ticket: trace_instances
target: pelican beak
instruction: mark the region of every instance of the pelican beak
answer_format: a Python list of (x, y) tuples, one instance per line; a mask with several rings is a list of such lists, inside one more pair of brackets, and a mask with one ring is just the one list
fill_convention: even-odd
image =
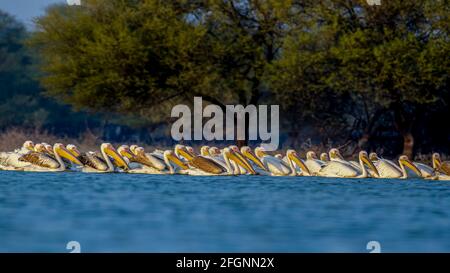
[(266, 167), (264, 165), (258, 157), (252, 152), (247, 150), (246, 152), (245, 150), (243, 155), (252, 161), (263, 170), (267, 171)]
[(305, 164), (296, 154), (292, 153), (290, 155), (289, 153), (289, 158), (295, 163), (297, 164), (302, 171), (304, 173), (308, 175), (312, 175), (311, 174), (308, 168)]
[(72, 154), (73, 154), (77, 157), (78, 157), (82, 154), (81, 153), (77, 148), (73, 148), (70, 150)]
[(254, 175), (256, 172), (253, 168), (243, 157), (234, 151), (232, 150), (230, 150), (229, 156), (230, 160), (232, 160), (245, 169), (249, 173)]
[(407, 159), (403, 159), (401, 160), (404, 165), (414, 172), (420, 177), (422, 177), (422, 173), (421, 172), (418, 168), (411, 160)]
[(256, 172), (249, 162), (248, 161), (240, 151), (234, 151), (234, 153), (242, 162), (243, 163), (247, 166), (246, 170), (250, 173), (252, 174), (256, 174)]
[(167, 158), (172, 162), (178, 166), (182, 169), (185, 170), (190, 168), (183, 162), (172, 152), (171, 153), (167, 155)]
[(363, 155), (361, 159), (362, 159), (363, 163), (369, 167), (375, 174), (376, 177), (380, 177), (379, 173), (377, 169), (373, 163), (369, 158), (367, 155)]
[(121, 149), (120, 154), (124, 157), (128, 158), (130, 161), (134, 161), (135, 157), (134, 153), (133, 155), (131, 151), (132, 150), (127, 149), (129, 148), (123, 148), (125, 149)]
[(436, 166), (436, 169), (439, 169), (441, 165), (441, 160), (439, 158), (435, 157), (433, 159), (433, 165)]
[(114, 163), (119, 167), (123, 168), (124, 170), (128, 170), (129, 168), (128, 164), (127, 163), (123, 158), (117, 151), (112, 145), (108, 145), (106, 149), (105, 148), (105, 153), (110, 156), (114, 159)]
[(189, 152), (186, 148), (177, 148), (177, 150), (178, 154), (185, 158), (188, 162), (189, 161), (193, 160), (194, 157), (195, 156), (190, 153)]
[(62, 146), (56, 147), (56, 149), (57, 152), (60, 156), (65, 158), (71, 162), (77, 165), (83, 165), (77, 157), (72, 153), (64, 147)]

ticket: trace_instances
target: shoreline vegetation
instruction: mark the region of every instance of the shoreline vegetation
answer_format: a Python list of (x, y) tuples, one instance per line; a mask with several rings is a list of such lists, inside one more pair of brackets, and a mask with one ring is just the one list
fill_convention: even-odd
[[(449, 8), (443, 1), (389, 0), (378, 6), (369, 6), (365, 0), (295, 1), (274, 0), (156, 1), (85, 0), (81, 6), (58, 4), (49, 6), (44, 14), (34, 20), (34, 29), (28, 30), (12, 16), (0, 10), (0, 150), (9, 150), (19, 147), (26, 139), (49, 142), (72, 142), (86, 149), (97, 149), (100, 142), (121, 143), (139, 143), (146, 147), (172, 147), (175, 143), (170, 136), (170, 128), (175, 120), (169, 116), (174, 105), (185, 104), (191, 106), (194, 96), (202, 97), (207, 105), (280, 105), (280, 151), (292, 147), (302, 153), (308, 150), (322, 151), (339, 146), (347, 157), (355, 157), (360, 150), (375, 152), (386, 158), (395, 158), (402, 154), (412, 158), (428, 157), (434, 152), (450, 155), (450, 128), (444, 119), (450, 116), (449, 77), (450, 73)], [(183, 144), (197, 147), (204, 144), (223, 146), (231, 144), (257, 146), (260, 142), (239, 141), (235, 143), (187, 142)]]

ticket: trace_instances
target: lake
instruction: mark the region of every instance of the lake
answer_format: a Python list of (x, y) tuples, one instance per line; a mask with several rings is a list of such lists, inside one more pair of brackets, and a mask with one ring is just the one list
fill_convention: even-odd
[(366, 179), (336, 179), (309, 177), (268, 177), (260, 176), (206, 177), (115, 174), (53, 173), (0, 172), (0, 252), (69, 252), (65, 246), (70, 240), (81, 243), (81, 252), (369, 252), (365, 247), (369, 241), (379, 241), (382, 252), (450, 252), (450, 183), (441, 181)]

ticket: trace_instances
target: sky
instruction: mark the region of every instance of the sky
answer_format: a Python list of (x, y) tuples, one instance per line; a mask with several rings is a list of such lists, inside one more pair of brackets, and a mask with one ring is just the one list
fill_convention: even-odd
[(28, 28), (32, 28), (33, 25), (32, 20), (35, 17), (44, 14), (45, 10), (45, 7), (51, 4), (58, 3), (65, 3), (67, 0), (0, 0), (0, 9), (9, 13), (15, 16), (19, 20), (23, 22)]

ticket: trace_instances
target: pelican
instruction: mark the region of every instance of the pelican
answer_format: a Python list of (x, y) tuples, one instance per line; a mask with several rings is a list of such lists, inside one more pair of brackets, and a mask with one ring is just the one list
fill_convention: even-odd
[[(137, 163), (141, 164), (141, 166), (132, 168), (127, 172), (131, 173), (152, 174), (171, 174), (180, 173), (180, 170), (187, 170), (188, 166), (177, 157), (173, 151), (167, 150), (163, 152), (163, 163), (158, 164), (164, 164), (166, 168), (156, 168), (152, 162), (148, 160), (148, 156), (142, 147), (139, 147), (135, 149), (136, 156), (135, 159)], [(159, 160), (155, 158), (154, 160)]]
[(31, 151), (34, 151), (34, 147), (35, 145), (33, 141), (29, 140), (28, 140), (24, 142), (21, 148), (14, 150), (14, 153), (25, 154)]
[(320, 160), (324, 163), (330, 161), (329, 157), (327, 153), (321, 153), (320, 158)]
[(435, 175), (431, 178), (428, 179), (437, 180), (450, 181), (450, 162), (442, 162), (439, 154), (435, 152), (432, 156), (433, 168), (435, 171)]
[(407, 168), (413, 172), (418, 176), (421, 177), (421, 172), (414, 163), (409, 160), (407, 156), (400, 156), (398, 161), (399, 165), (398, 167), (393, 161), (381, 158), (380, 159), (376, 153), (371, 153), (370, 156), (371, 161), (373, 161), (379, 173), (379, 178), (392, 178), (405, 179), (409, 177), (408, 173), (405, 168)]
[(70, 144), (66, 148), (73, 153), (79, 160), (82, 164), (81, 165), (83, 166), (81, 170), (82, 172), (97, 173), (112, 172), (116, 171), (114, 166), (109, 157), (113, 158), (116, 165), (120, 168), (125, 171), (129, 169), (128, 163), (124, 159), (110, 143), (103, 143), (100, 148), (102, 158), (98, 156), (93, 152), (83, 153), (83, 154), (79, 152), (75, 145)]
[(295, 175), (304, 176), (311, 176), (311, 173), (308, 168), (305, 164), (303, 160), (299, 158), (295, 150), (290, 149), (286, 151), (286, 157), (282, 160), (284, 160), (288, 163), (291, 170), (291, 176), (297, 176)]
[(241, 146), (241, 154), (245, 157), (255, 170), (257, 174), (262, 175), (271, 175), (271, 173), (269, 171), (260, 159), (253, 153), (251, 148), (247, 146), (243, 146), (242, 148)]
[[(232, 163), (234, 168), (239, 171), (237, 174), (248, 174), (247, 169), (254, 169), (253, 167), (247, 159), (241, 152), (239, 148), (235, 145), (234, 145), (229, 146), (229, 147), (239, 159), (247, 165), (247, 168), (243, 168), (243, 167), (238, 165), (234, 160)], [(250, 174), (256, 174), (256, 171), (254, 171), (254, 172)]]
[(176, 145), (175, 150), (175, 154), (183, 156), (187, 160), (188, 164), (191, 168), (181, 172), (190, 175), (233, 175), (235, 171), (232, 167), (230, 160), (236, 161), (235, 162), (244, 168), (250, 173), (254, 174), (256, 172), (247, 166), (232, 150), (228, 148), (224, 148), (222, 154), (224, 160), (226, 164), (226, 168), (212, 160), (203, 156), (199, 156), (192, 154), (187, 150), (185, 146), (181, 145)]
[(290, 175), (291, 171), (291, 170), (287, 164), (281, 159), (268, 155), (265, 151), (263, 147), (259, 147), (255, 148), (255, 154), (258, 159), (262, 162), (266, 170), (273, 176), (283, 176)]
[(367, 154), (367, 152), (363, 151), (360, 152), (358, 157), (359, 159), (359, 166), (358, 168), (349, 163), (345, 161), (342, 157), (337, 151), (337, 149), (330, 149), (330, 161), (326, 163), (324, 167), (320, 170), (318, 174), (319, 176), (330, 177), (355, 178), (367, 178), (369, 175), (366, 166), (370, 168), (376, 176), (379, 176), (378, 172), (376, 168), (370, 160)]
[[(60, 172), (66, 170), (66, 166), (62, 158), (64, 158), (76, 164), (81, 164), (81, 162), (69, 151), (60, 143), (55, 143), (52, 150), (55, 158), (54, 159), (42, 153), (38, 152), (30, 152), (21, 156), (18, 161), (29, 163), (29, 165), (21, 168), (23, 171), (36, 172)], [(37, 144), (38, 149), (40, 149)]]
[(434, 153), (433, 156), (433, 168), (440, 173), (450, 176), (450, 161), (448, 161), (442, 162), (440, 155), (438, 153)]
[(307, 151), (305, 165), (307, 166), (310, 171), (312, 175), (317, 175), (322, 168), (324, 167), (326, 162), (317, 159), (316, 153), (313, 151), (309, 151), (308, 153)]

